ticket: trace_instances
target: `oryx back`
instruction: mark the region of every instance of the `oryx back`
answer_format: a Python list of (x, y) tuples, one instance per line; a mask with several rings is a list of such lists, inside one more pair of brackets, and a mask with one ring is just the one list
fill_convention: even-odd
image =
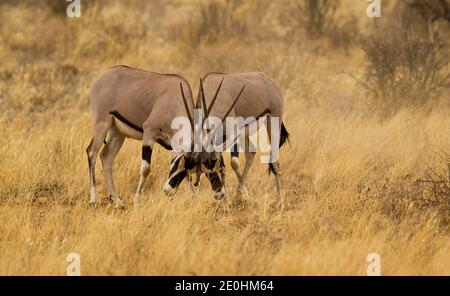
[(104, 121), (113, 116), (115, 126), (128, 137), (138, 139), (142, 139), (143, 135), (144, 126), (150, 126), (150, 128), (156, 130), (161, 129), (168, 133), (171, 131), (170, 125), (173, 118), (177, 116), (185, 116), (185, 111), (180, 100), (179, 88), (179, 84), (182, 83), (187, 91), (187, 96), (192, 97), (189, 85), (185, 79), (180, 76), (173, 74), (163, 74), (132, 68), (125, 66), (117, 66), (112, 68), (102, 75), (94, 84), (91, 91), (91, 101), (94, 117), (94, 122)]

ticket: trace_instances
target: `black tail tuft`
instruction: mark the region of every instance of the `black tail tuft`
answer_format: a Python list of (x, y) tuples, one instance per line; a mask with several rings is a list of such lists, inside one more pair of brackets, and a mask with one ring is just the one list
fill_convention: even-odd
[(275, 172), (274, 167), (272, 163), (269, 163), (269, 176), (271, 173), (275, 174)]
[(289, 143), (289, 136), (290, 136), (284, 124), (285, 123), (282, 123), (281, 128), (280, 140), (280, 144), (279, 147), (282, 147), (285, 142), (288, 141)]
[[(289, 136), (290, 136), (283, 122), (281, 126), (280, 142), (279, 147), (281, 148), (287, 140), (289, 143)], [(269, 174), (271, 173), (275, 174), (275, 169), (272, 163), (269, 163)]]

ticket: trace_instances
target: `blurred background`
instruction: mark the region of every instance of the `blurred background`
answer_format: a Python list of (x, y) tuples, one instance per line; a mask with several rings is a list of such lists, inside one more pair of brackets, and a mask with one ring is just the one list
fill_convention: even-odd
[[(65, 256), (70, 252), (81, 253), (84, 274), (365, 274), (367, 253), (375, 251), (382, 253), (385, 274), (450, 274), (450, 231), (450, 117), (450, 16), (449, 2), (444, 0), (382, 0), (381, 18), (368, 18), (366, 0), (204, 0), (125, 1), (111, 0), (80, 0), (82, 17), (68, 18), (66, 10), (71, 3), (64, 0), (1, 0), (0, 7), (0, 233), (4, 243), (0, 244), (0, 274), (60, 274), (65, 271)], [(87, 208), (88, 178), (85, 151), (92, 134), (92, 115), (89, 102), (90, 87), (103, 71), (120, 64), (165, 73), (177, 73), (188, 79), (196, 97), (199, 76), (209, 71), (230, 72), (263, 71), (272, 77), (284, 93), (286, 126), (291, 134), (291, 143), (281, 150), (282, 181), (286, 197), (285, 212), (280, 213), (270, 205), (274, 198), (272, 177), (267, 176), (267, 167), (255, 162), (249, 176), (250, 199), (229, 208), (213, 203), (208, 184), (202, 184), (196, 205), (186, 205), (183, 189), (175, 201), (169, 202), (161, 192), (171, 155), (157, 147), (144, 195), (142, 210), (114, 212), (105, 200), (98, 209)], [(115, 182), (121, 196), (128, 206), (137, 182), (140, 157), (140, 142), (127, 140), (115, 163)], [(100, 198), (107, 195), (98, 164)], [(231, 172), (229, 184), (231, 192), (237, 182)]]
[(369, 2), (363, 1), (290, 0), (284, 1), (251, 0), (247, 1), (229, 0), (200, 1), (196, 0), (124, 1), (81, 0), (81, 18), (69, 18), (65, 10), (70, 3), (62, 0), (22, 1), (7, 0), (0, 3), (1, 19), (1, 109), (11, 116), (24, 111), (38, 117), (50, 109), (59, 110), (88, 110), (88, 88), (100, 74), (111, 66), (122, 64), (167, 73), (179, 73), (186, 77), (196, 91), (199, 75), (211, 71), (229, 72), (262, 71), (272, 76), (282, 89), (286, 98), (302, 102), (301, 112), (308, 108), (329, 109), (346, 114), (354, 109), (394, 113), (403, 106), (434, 106), (448, 93), (449, 29), (448, 2), (437, 0), (382, 1), (382, 18), (368, 18), (366, 11)]

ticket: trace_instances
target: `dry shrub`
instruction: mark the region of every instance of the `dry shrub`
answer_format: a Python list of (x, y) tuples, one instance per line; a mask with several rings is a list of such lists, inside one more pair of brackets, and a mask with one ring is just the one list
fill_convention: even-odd
[(338, 13), (340, 4), (338, 1), (326, 0), (298, 0), (286, 2), (285, 7), (281, 15), (281, 23), (290, 28), (291, 34), (295, 34), (305, 31), (309, 37), (314, 39), (322, 37), (326, 37), (331, 41), (334, 46), (346, 47), (358, 40), (358, 24), (357, 19), (353, 16), (345, 16)]
[(398, 176), (394, 176), (390, 174), (385, 175), (384, 178), (376, 178), (368, 180), (363, 180), (358, 183), (358, 191), (362, 201), (373, 200), (378, 204), (381, 214), (398, 224), (409, 217), (418, 220), (424, 220), (425, 214), (429, 214), (439, 221), (439, 225), (448, 231), (450, 228), (450, 161), (445, 168), (436, 170), (430, 167), (421, 174), (423, 177), (417, 179), (411, 174), (405, 174)]
[[(188, 25), (184, 23), (177, 25), (173, 32), (174, 38), (182, 39), (183, 42), (189, 44), (190, 47), (197, 48), (198, 45), (204, 43), (214, 43), (222, 39), (238, 33), (245, 34), (248, 28), (246, 23), (242, 20), (238, 18), (238, 12), (243, 4), (241, 1), (233, 0), (227, 0), (223, 1), (219, 0), (215, 0), (204, 3), (199, 3), (198, 7), (194, 8), (194, 17), (190, 17)], [(181, 30), (182, 34), (179, 35)]]
[(296, 26), (305, 28), (310, 35), (315, 37), (319, 36), (329, 29), (334, 23), (335, 14), (338, 6), (337, 1), (327, 0), (297, 0), (286, 4), (288, 8), (283, 15), (290, 24)]
[(431, 167), (424, 173), (425, 177), (417, 180), (416, 185), (420, 186), (422, 193), (422, 198), (416, 200), (416, 205), (421, 208), (429, 208), (431, 207), (436, 208), (441, 215), (442, 220), (442, 224), (448, 227), (450, 220), (450, 157), (447, 157), (447, 163), (445, 168), (441, 169), (435, 169)]
[[(267, 8), (270, 3), (269, 1), (255, 1), (245, 2), (237, 0), (214, 0), (212, 1), (202, 2), (194, 7), (193, 15), (185, 22), (177, 24), (172, 30), (173, 39), (177, 39), (188, 45), (189, 48), (196, 48), (201, 44), (212, 44), (233, 38), (245, 41), (257, 37), (258, 31), (255, 26), (254, 20), (261, 21), (267, 12)], [(257, 28), (261, 29), (261, 23), (258, 23)], [(250, 19), (249, 15), (253, 16)]]
[(428, 102), (435, 102), (438, 98), (448, 95), (450, 84), (449, 52), (447, 47), (441, 43), (431, 42), (424, 36), (402, 27), (402, 29), (380, 30), (366, 40), (363, 48), (367, 56), (367, 65), (365, 71), (365, 86), (372, 91), (377, 106), (389, 114), (393, 114), (402, 107), (422, 105)]

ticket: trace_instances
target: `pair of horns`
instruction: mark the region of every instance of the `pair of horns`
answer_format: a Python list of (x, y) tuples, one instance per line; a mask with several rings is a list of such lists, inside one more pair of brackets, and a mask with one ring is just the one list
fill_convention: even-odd
[[(224, 80), (224, 76), (219, 85), (209, 106), (206, 108), (206, 101), (203, 86), (203, 81), (200, 77), (200, 90), (202, 106), (203, 111), (204, 115), (202, 123), (202, 128), (204, 123), (207, 117), (208, 118), (213, 107), (215, 103), (221, 88)], [(191, 125), (192, 131), (194, 131), (194, 121), (189, 109), (188, 103), (184, 93), (183, 87), (180, 81), (180, 87), (184, 105)], [(239, 93), (232, 103), (227, 111), (221, 119), (222, 123), (226, 120), (226, 118), (232, 110), (243, 92), (246, 86), (244, 84)], [(193, 100), (191, 104), (194, 104)]]

